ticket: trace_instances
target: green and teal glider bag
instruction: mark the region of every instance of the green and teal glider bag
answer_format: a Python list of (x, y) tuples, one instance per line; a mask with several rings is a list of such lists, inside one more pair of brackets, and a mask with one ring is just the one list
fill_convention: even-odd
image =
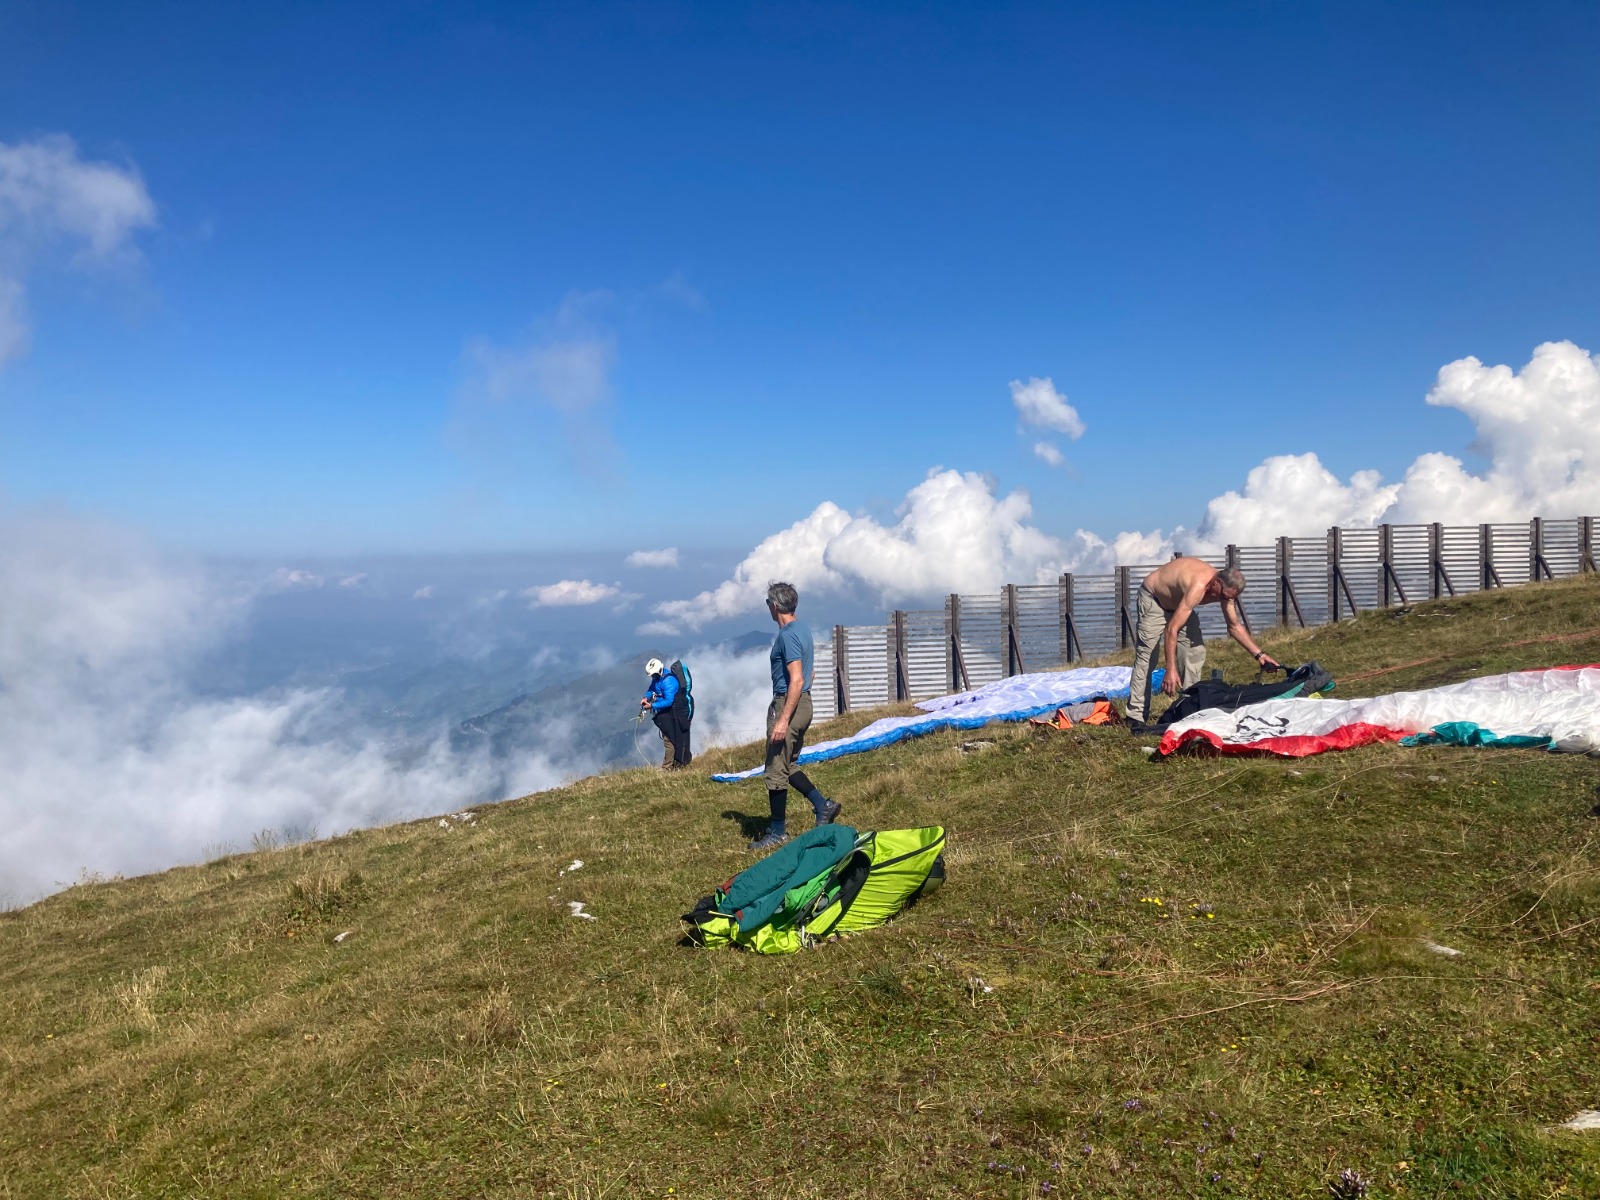
[(692, 942), (708, 947), (736, 946), (766, 954), (789, 954), (827, 939), (882, 925), (917, 900), (943, 883), (945, 831), (941, 826), (859, 833), (846, 826), (824, 825), (795, 838), (700, 901), (685, 917)]

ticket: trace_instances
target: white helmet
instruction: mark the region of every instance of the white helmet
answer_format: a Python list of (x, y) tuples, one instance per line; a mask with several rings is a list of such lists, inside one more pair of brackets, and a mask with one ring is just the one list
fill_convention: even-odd
[(654, 675), (664, 671), (664, 663), (658, 658), (651, 658), (645, 665), (646, 674)]

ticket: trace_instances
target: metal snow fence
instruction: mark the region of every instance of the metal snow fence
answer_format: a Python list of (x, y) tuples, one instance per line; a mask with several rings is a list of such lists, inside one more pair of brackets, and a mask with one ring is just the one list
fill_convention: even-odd
[[(1004, 677), (1099, 657), (1132, 646), (1137, 629), (1137, 592), (1144, 576), (1161, 564), (1144, 564), (1093, 575), (1064, 574), (1053, 584), (1011, 584), (992, 594), (946, 596), (942, 609), (895, 611), (882, 626), (836, 627), (832, 638), (818, 644), (814, 700), (818, 717), (895, 700), (916, 700), (977, 687)], [(1240, 606), (1245, 623), (1258, 641), (1274, 626), (1307, 627), (1338, 621), (1368, 610), (1596, 571), (1595, 517), (1466, 526), (1397, 524), (1358, 529), (1332, 528), (1319, 537), (1283, 537), (1266, 546), (1227, 546), (1223, 555), (1205, 560), (1216, 566), (1238, 565), (1248, 580)], [(1227, 636), (1220, 605), (1201, 608), (1201, 630), (1208, 641)]]

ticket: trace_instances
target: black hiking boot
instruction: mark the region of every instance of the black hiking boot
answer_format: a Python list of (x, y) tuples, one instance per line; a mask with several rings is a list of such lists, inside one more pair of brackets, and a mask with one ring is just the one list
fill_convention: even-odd
[(816, 814), (816, 825), (833, 824), (842, 811), (842, 806), (839, 802), (832, 800), (827, 800), (822, 807)]
[(776, 849), (784, 844), (790, 839), (786, 833), (769, 832), (748, 844), (747, 849), (753, 851), (760, 851), (764, 852)]

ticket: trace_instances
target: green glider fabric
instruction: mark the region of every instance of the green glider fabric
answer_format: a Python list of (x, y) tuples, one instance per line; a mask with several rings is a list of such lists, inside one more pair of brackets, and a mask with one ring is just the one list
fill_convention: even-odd
[(898, 913), (927, 880), (944, 847), (945, 830), (937, 826), (912, 829), (881, 831), (862, 837), (855, 854), (836, 870), (847, 875), (855, 867), (860, 879), (847, 882), (837, 901), (806, 921), (806, 934), (815, 939), (879, 926)]
[(1501, 736), (1475, 722), (1458, 721), (1439, 724), (1426, 732), (1412, 735), (1402, 739), (1401, 744), (1406, 746), (1447, 745), (1475, 747), (1536, 748), (1548, 746), (1551, 740), (1548, 736), (1525, 735)]
[[(718, 896), (717, 910), (735, 917), (741, 929), (750, 930), (766, 923), (785, 905), (785, 899), (792, 889), (806, 886), (852, 852), (858, 838), (857, 830), (841, 825), (820, 825), (800, 835), (749, 868), (735, 876), (724, 894)], [(798, 909), (798, 903), (790, 905), (790, 912)]]
[[(931, 891), (943, 878), (941, 857), (946, 833), (939, 827), (861, 833), (837, 825), (815, 829), (734, 878), (726, 889), (706, 899), (714, 905), (686, 915), (692, 941), (708, 948), (737, 946), (762, 954), (790, 954), (828, 938), (879, 926), (894, 916), (923, 891)], [(829, 853), (837, 855), (815, 874), (805, 878), (806, 865)], [(736, 901), (747, 896), (752, 898), (737, 916)], [(811, 838), (830, 829), (843, 836)]]

